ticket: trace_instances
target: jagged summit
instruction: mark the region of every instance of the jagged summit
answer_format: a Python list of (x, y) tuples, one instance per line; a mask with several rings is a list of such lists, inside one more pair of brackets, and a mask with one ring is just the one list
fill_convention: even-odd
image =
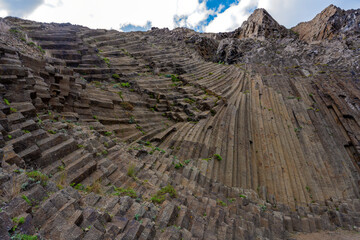
[(360, 11), (356, 10), (350, 10), (346, 11), (339, 8), (334, 5), (330, 5), (310, 21), (301, 23), (291, 29), (298, 33), (300, 39), (309, 42), (324, 40), (330, 40), (338, 36), (343, 39), (342, 33), (347, 36), (359, 32), (360, 15)]
[(333, 38), (335, 35), (337, 30), (339, 29), (340, 25), (339, 19), (336, 19), (335, 16), (339, 16), (343, 14), (343, 10), (342, 10), (334, 5), (330, 5), (320, 13), (316, 17), (310, 21), (301, 23), (294, 27), (293, 30), (299, 34), (299, 39), (309, 42), (318, 40), (329, 39)]
[(285, 27), (281, 25), (264, 9), (260, 8), (255, 10), (248, 19), (248, 20), (244, 22), (240, 28), (235, 31), (235, 37), (242, 39), (247, 38), (256, 38), (260, 39), (271, 38), (276, 38), (283, 37), (289, 34), (289, 31)]

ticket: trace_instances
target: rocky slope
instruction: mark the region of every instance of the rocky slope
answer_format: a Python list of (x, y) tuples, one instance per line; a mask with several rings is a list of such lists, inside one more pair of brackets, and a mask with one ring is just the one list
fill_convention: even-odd
[[(95, 30), (69, 24), (47, 24), (8, 17), (0, 21), (0, 157), (0, 239), (33, 239), (289, 239), (294, 232), (313, 232), (342, 228), (348, 231), (358, 231), (360, 224), (359, 180), (360, 148), (359, 32), (347, 31), (345, 26), (355, 29), (357, 10), (345, 11), (330, 6), (309, 23), (302, 23), (291, 31), (278, 24), (265, 10), (257, 10), (241, 28), (231, 33), (202, 34), (182, 28), (172, 30), (155, 28), (147, 32), (122, 33), (112, 30)], [(337, 37), (346, 32), (346, 39)], [(327, 26), (316, 29), (308, 26)]]
[(298, 33), (300, 39), (309, 42), (323, 40), (330, 40), (336, 38), (346, 38), (347, 35), (352, 35), (355, 33), (359, 34), (360, 28), (360, 12), (357, 10), (350, 10), (346, 11), (339, 8), (333, 5), (331, 5), (317, 15), (314, 19), (308, 22), (298, 24), (297, 26), (292, 29), (294, 31)]

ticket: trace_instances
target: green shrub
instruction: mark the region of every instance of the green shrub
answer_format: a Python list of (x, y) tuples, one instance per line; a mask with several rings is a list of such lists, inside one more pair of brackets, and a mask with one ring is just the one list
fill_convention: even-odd
[(10, 104), (9, 100), (8, 100), (5, 98), (3, 98), (4, 103), (9, 106)]
[(153, 196), (152, 196), (151, 200), (152, 202), (161, 204), (165, 199), (165, 197), (167, 193), (173, 198), (177, 197), (177, 193), (173, 186), (169, 184), (167, 186), (162, 188)]
[(56, 134), (56, 131), (55, 130), (51, 130), (51, 129), (47, 131), (51, 134)]
[(217, 204), (224, 207), (228, 205), (227, 204), (221, 200), (219, 198), (217, 201)]
[(27, 196), (23, 195), (22, 194), (22, 199), (23, 199), (30, 205), (31, 205), (31, 201)]
[(103, 58), (103, 61), (107, 64), (108, 68), (110, 66), (110, 62), (109, 58)]
[(128, 82), (124, 82), (126, 83), (121, 83), (121, 86), (124, 87), (129, 88), (130, 87), (130, 83)]
[(117, 79), (119, 79), (121, 77), (117, 74), (112, 74), (112, 78)]
[(44, 54), (45, 53), (45, 49), (44, 51), (43, 48), (41, 46), (37, 46), (37, 47), (40, 51), (40, 52)]
[(20, 218), (15, 217), (11, 220), (16, 224), (23, 224), (25, 222), (25, 218), (24, 217), (20, 217)]
[(175, 164), (175, 169), (179, 169), (179, 168), (183, 167), (183, 164), (179, 162), (180, 163)]
[(108, 131), (106, 133), (105, 131), (105, 136), (110, 136), (114, 133)]
[(134, 178), (136, 176), (135, 173), (136, 175), (135, 170), (135, 166), (136, 165), (132, 164), (130, 165), (129, 166), (127, 172), (127, 176)]
[(13, 232), (17, 229), (18, 225), (23, 224), (25, 222), (25, 218), (23, 217), (19, 217), (21, 218), (14, 217), (12, 220), (14, 224), (15, 224), (11, 230), (13, 231)]
[(214, 158), (219, 161), (222, 161), (224, 159), (218, 154), (214, 154)]
[(137, 123), (136, 122), (134, 116), (131, 116), (129, 119), (129, 124)]
[(13, 240), (38, 240), (37, 236), (30, 235), (17, 233), (17, 234), (14, 235), (10, 238)]
[(120, 91), (117, 93), (122, 100), (123, 100), (122, 91)]
[(195, 100), (189, 98), (186, 98), (183, 100), (187, 103), (191, 104), (195, 103)]
[(125, 189), (123, 188), (118, 188), (114, 187), (114, 189), (115, 193), (113, 195), (117, 196), (121, 195), (125, 195), (130, 197), (133, 198), (137, 198), (137, 194), (134, 189), (133, 189), (129, 187)]
[(177, 75), (172, 75), (174, 74), (170, 75), (172, 80), (172, 82), (179, 82), (180, 80)]
[(44, 174), (39, 171), (30, 171), (32, 172), (27, 172), (26, 175), (30, 178), (34, 179), (36, 181), (40, 181), (41, 185), (45, 186), (47, 185), (47, 181), (49, 180), (48, 176)]
[(80, 184), (73, 183), (71, 184), (70, 185), (70, 186), (77, 190), (84, 191), (86, 191), (86, 187), (83, 185), (79, 183)]
[(8, 30), (10, 31), (9, 32), (13, 34), (21, 33), (20, 32), (20, 31), (16, 29), (12, 28)]

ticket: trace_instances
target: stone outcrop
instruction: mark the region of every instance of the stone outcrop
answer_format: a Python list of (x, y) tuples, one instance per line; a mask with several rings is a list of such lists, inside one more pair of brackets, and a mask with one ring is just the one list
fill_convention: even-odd
[(42, 239), (290, 239), (293, 233), (309, 233), (340, 228), (350, 231), (359, 231), (360, 223), (360, 140), (359, 39), (354, 31), (346, 41), (335, 39), (309, 45), (299, 40), (296, 35), (278, 24), (265, 10), (257, 10), (237, 33), (221, 34), (202, 34), (182, 28), (171, 30), (154, 28), (150, 31), (125, 33), (112, 30), (95, 30), (69, 24), (46, 24), (14, 18), (1, 19), (5, 30), (0, 33), (0, 239), (21, 238), (24, 234)]
[(236, 38), (243, 39), (250, 38), (264, 40), (262, 39), (277, 38), (282, 38), (291, 34), (285, 27), (280, 25), (265, 9), (256, 9), (251, 15), (248, 20), (243, 23), (241, 27), (234, 31), (234, 37)]
[(351, 10), (345, 11), (333, 5), (332, 4), (320, 13), (311, 21), (298, 24), (296, 27), (292, 28), (293, 31), (298, 33), (300, 39), (309, 42), (323, 40), (330, 40), (338, 37), (342, 38), (349, 34), (360, 31), (359, 22), (360, 24), (360, 12), (357, 10)]

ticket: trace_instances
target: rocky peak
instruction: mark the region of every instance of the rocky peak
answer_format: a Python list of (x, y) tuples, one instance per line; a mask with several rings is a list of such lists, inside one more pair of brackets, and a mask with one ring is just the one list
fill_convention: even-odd
[(308, 22), (304, 22), (297, 25), (296, 27), (292, 28), (293, 31), (298, 33), (300, 39), (309, 42), (322, 40), (327, 39), (331, 39), (335, 37), (342, 26), (344, 22), (345, 11), (333, 5), (330, 5), (315, 17), (315, 18)]
[(242, 39), (247, 38), (255, 38), (259, 39), (272, 38), (280, 38), (285, 36), (289, 34), (288, 30), (283, 26), (282, 26), (264, 9), (256, 9), (251, 15), (248, 20), (244, 22), (240, 28), (235, 31), (235, 37)]

